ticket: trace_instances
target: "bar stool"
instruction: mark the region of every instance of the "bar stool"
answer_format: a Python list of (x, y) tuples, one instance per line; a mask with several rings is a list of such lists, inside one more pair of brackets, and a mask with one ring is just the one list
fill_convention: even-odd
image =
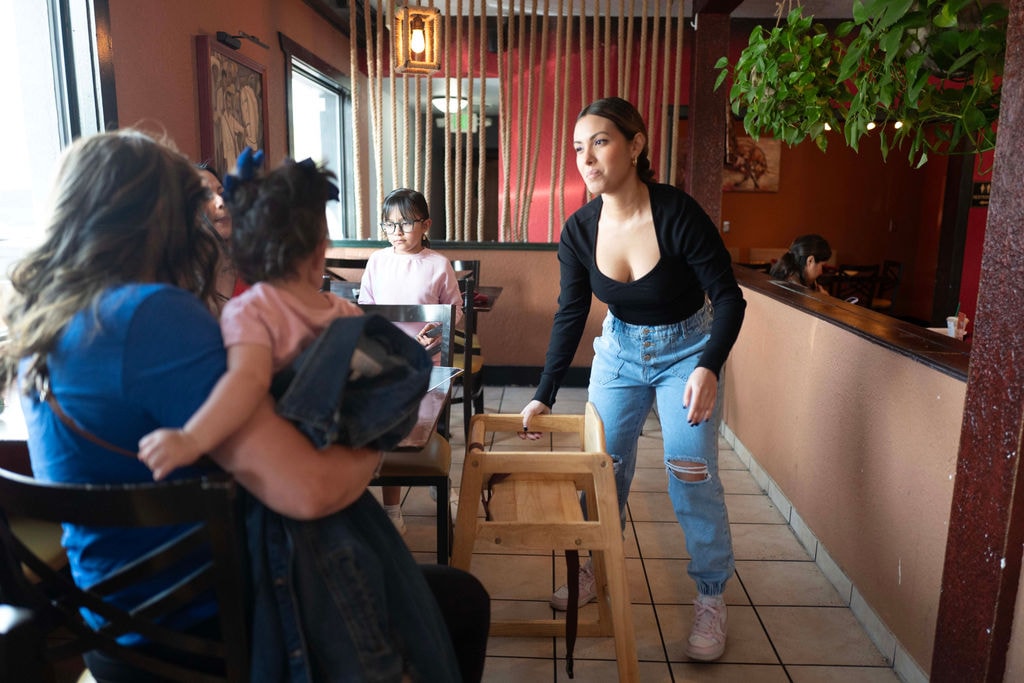
[[(518, 414), (479, 414), (472, 418), (462, 476), (460, 497), (464, 500), (457, 514), (452, 566), (469, 571), (475, 544), (492, 545), (505, 549), (528, 549), (590, 551), (595, 571), (598, 615), (596, 620), (578, 621), (577, 633), (582, 636), (614, 636), (619, 681), (639, 681), (636, 645), (626, 575), (620, 518), (612, 462), (605, 450), (603, 424), (594, 406), (588, 402), (584, 415), (543, 415), (531, 420), (531, 428), (537, 431), (574, 433), (579, 437), (580, 450), (550, 451), (485, 450), (485, 434), (522, 431), (522, 417)], [(490, 633), (495, 636), (567, 637), (567, 668), (570, 672), (573, 634), (567, 634), (567, 623), (576, 615), (571, 607), (566, 619), (493, 620)], [(486, 518), (477, 517), (477, 506), (470, 503), (477, 495), (485, 499)], [(580, 493), (586, 493), (586, 519), (580, 504)], [(570, 574), (569, 586), (579, 580)]]

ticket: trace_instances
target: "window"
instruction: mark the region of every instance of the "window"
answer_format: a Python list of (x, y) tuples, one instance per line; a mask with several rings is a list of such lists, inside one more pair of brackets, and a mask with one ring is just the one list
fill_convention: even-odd
[(327, 214), (329, 232), (332, 239), (351, 239), (357, 236), (355, 210), (355, 185), (350, 158), (344, 151), (353, 149), (349, 142), (352, 129), (352, 101), (346, 78), (337, 71), (282, 35), (281, 42), (287, 59), (288, 83), (290, 156), (296, 159), (312, 158), (336, 174), (340, 191), (339, 202), (328, 205)]
[(43, 240), (42, 215), (45, 209), (55, 162), (61, 152), (74, 138), (102, 130), (101, 120), (115, 121), (117, 116), (103, 112), (100, 83), (100, 64), (96, 56), (96, 30), (106, 26), (107, 9), (105, 0), (47, 0), (42, 6), (17, 0), (0, 0), (0, 62), (6, 65), (0, 72), (0, 91), (14, 97), (0, 111), (0, 130), (4, 131), (4, 160), (0, 167), (0, 278), (6, 278), (10, 265)]

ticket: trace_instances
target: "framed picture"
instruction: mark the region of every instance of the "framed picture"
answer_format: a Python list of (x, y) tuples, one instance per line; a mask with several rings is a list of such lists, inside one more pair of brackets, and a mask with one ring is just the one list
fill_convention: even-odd
[(268, 145), (266, 125), (268, 118), (268, 106), (266, 94), (266, 67), (222, 45), (208, 35), (196, 36), (197, 61), (197, 77), (199, 89), (200, 140), (202, 159), (211, 162), (221, 175), (232, 172), (240, 152), (247, 147), (266, 150)]
[(777, 192), (779, 188), (781, 144), (777, 139), (763, 137), (755, 141), (752, 137), (739, 136), (735, 133), (734, 124), (729, 121), (723, 177), (723, 191), (768, 192)]

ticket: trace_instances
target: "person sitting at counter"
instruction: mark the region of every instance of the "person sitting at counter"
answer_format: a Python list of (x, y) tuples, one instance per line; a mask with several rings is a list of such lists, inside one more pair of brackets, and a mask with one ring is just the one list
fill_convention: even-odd
[(832, 256), (832, 251), (828, 242), (818, 234), (808, 234), (796, 238), (785, 253), (774, 263), (769, 273), (770, 277), (774, 279), (795, 283), (822, 293), (829, 293), (817, 281), (822, 273), (824, 265)]

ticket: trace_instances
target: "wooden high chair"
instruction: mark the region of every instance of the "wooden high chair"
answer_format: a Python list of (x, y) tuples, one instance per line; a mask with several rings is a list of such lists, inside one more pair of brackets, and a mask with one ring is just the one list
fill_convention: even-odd
[[(479, 414), (472, 418), (462, 476), (459, 507), (451, 565), (469, 571), (474, 547), (491, 545), (506, 549), (529, 549), (591, 551), (596, 581), (598, 616), (596, 620), (579, 620), (577, 631), (580, 636), (614, 636), (620, 681), (639, 681), (637, 654), (625, 568), (622, 534), (612, 461), (605, 451), (603, 424), (593, 405), (588, 402), (584, 415), (543, 415), (531, 420), (531, 429), (542, 432), (565, 432), (578, 434), (580, 451), (486, 450), (485, 434), (522, 431), (521, 414)], [(500, 636), (566, 637), (567, 619), (492, 620), (490, 635)], [(485, 500), (486, 518), (477, 517), (478, 506), (470, 502), (482, 495)], [(586, 519), (580, 504), (580, 493), (586, 493)], [(567, 637), (569, 667), (573, 636)], [(569, 575), (570, 585), (579, 579)]]

